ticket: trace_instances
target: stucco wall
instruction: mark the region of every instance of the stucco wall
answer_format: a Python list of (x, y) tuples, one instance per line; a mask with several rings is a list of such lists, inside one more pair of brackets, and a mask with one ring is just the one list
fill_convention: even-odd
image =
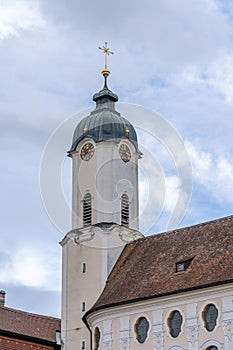
[[(224, 285), (226, 286), (205, 289), (156, 299), (117, 307), (99, 311), (89, 316), (88, 321), (94, 333), (95, 327), (99, 327), (101, 335), (99, 349), (112, 350), (139, 350), (143, 349), (164, 350), (206, 350), (210, 346), (216, 346), (218, 350), (233, 350), (233, 285)], [(213, 331), (207, 331), (205, 327), (205, 323), (203, 319), (203, 311), (208, 304), (214, 304), (218, 311), (217, 323)], [(175, 338), (171, 336), (168, 324), (169, 315), (175, 310), (179, 311), (183, 319), (180, 334)], [(140, 317), (145, 317), (149, 323), (148, 335), (144, 343), (140, 344), (136, 339), (135, 324)]]

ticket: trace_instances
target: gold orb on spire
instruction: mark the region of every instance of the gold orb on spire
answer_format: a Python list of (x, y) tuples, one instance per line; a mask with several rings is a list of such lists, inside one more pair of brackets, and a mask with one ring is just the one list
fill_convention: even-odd
[(102, 72), (101, 72), (105, 79), (106, 78), (109, 76), (110, 72), (109, 70), (105, 68)]
[(105, 66), (102, 72), (102, 73), (105, 79), (106, 78), (107, 78), (110, 73), (110, 72), (107, 65), (107, 58), (110, 54), (112, 55), (115, 53), (111, 51), (110, 50), (107, 45), (107, 42), (104, 43), (106, 44), (103, 47), (99, 47), (100, 51), (101, 49), (105, 55)]

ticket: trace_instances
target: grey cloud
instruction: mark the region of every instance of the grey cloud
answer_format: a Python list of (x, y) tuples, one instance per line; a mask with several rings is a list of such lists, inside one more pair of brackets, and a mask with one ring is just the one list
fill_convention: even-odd
[[(97, 48), (106, 40), (115, 53), (110, 62), (111, 74), (109, 78), (109, 87), (119, 94), (121, 100), (142, 104), (161, 113), (173, 123), (184, 139), (197, 139), (206, 151), (211, 151), (214, 155), (219, 152), (227, 154), (232, 152), (232, 105), (227, 106), (215, 90), (203, 85), (178, 86), (171, 81), (171, 77), (177, 80), (187, 65), (197, 65), (204, 73), (207, 66), (218, 56), (220, 51), (232, 51), (231, 40), (232, 24), (227, 16), (215, 7), (208, 8), (209, 1), (147, 0), (142, 2), (138, 1), (96, 2), (87, 1), (41, 0), (41, 10), (46, 23), (45, 27), (38, 30), (20, 30), (19, 36), (0, 41), (1, 57), (0, 73), (2, 83), (0, 87), (1, 155), (1, 243), (13, 254), (28, 241), (41, 249), (46, 246), (56, 247), (56, 255), (60, 252), (58, 245), (61, 236), (51, 224), (42, 206), (39, 189), (39, 170), (41, 154), (49, 136), (56, 126), (68, 116), (90, 105), (93, 93), (101, 88), (103, 82), (100, 72), (103, 66), (103, 58)], [(8, 299), (9, 306), (40, 312), (59, 313), (59, 294), (19, 286), (7, 285), (2, 287), (8, 290)], [(204, 220), (207, 204), (202, 201), (208, 195), (202, 187), (196, 194), (184, 223), (189, 224), (200, 214), (199, 220)], [(206, 219), (227, 214), (230, 210), (222, 205), (210, 202)], [(194, 215), (199, 206), (206, 209)], [(163, 231), (163, 222), (158, 229)]]

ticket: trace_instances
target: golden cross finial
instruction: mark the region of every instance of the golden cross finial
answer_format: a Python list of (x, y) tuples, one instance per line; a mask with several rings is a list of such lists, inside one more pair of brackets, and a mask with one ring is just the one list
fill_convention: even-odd
[(99, 47), (100, 51), (101, 49), (105, 55), (105, 69), (107, 69), (107, 55), (108, 57), (111, 53), (112, 55), (115, 54), (111, 51), (110, 50), (107, 45), (107, 42), (105, 42), (105, 46), (101, 47)]

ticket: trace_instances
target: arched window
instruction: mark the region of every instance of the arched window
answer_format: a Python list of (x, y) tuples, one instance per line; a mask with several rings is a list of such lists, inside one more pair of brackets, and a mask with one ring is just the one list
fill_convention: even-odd
[(218, 350), (216, 346), (210, 346), (205, 350)]
[(125, 194), (123, 194), (121, 198), (121, 225), (128, 227), (129, 225), (129, 199), (127, 195)]
[(100, 342), (100, 338), (101, 336), (100, 331), (98, 327), (96, 327), (94, 333), (94, 350), (98, 350), (99, 348)]
[(90, 193), (86, 193), (83, 200), (83, 224), (84, 226), (91, 225), (92, 223), (92, 200), (91, 195)]

